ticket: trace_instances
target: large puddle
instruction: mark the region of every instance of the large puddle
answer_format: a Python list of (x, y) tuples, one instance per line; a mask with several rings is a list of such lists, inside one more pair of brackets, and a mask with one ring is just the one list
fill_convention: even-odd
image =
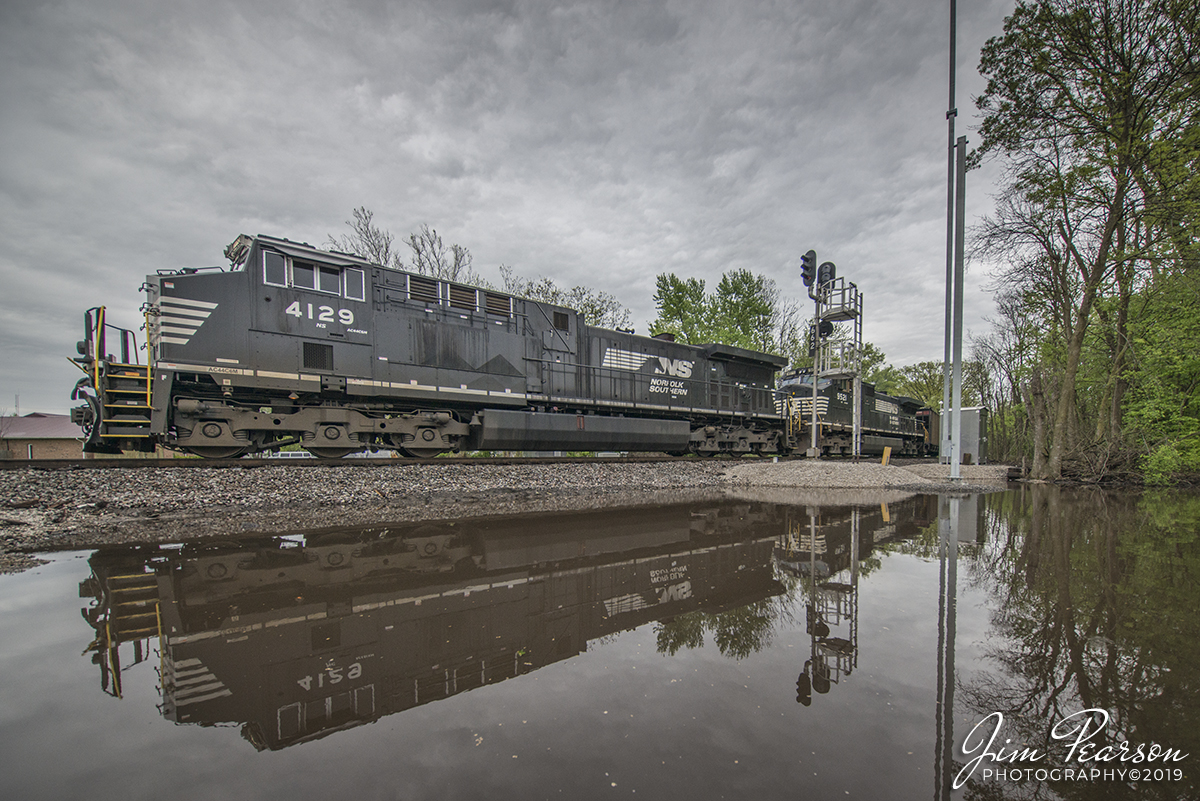
[(811, 506), (766, 501), (694, 503), (587, 513), (361, 526), (240, 539), (56, 554), (48, 565), (0, 580), (0, 787), (5, 798), (310, 798), (417, 799), (577, 798), (1195, 798), (1200, 754), (1200, 541), (1200, 496), (1135, 495), (1028, 487), (979, 497), (918, 496), (896, 502)]

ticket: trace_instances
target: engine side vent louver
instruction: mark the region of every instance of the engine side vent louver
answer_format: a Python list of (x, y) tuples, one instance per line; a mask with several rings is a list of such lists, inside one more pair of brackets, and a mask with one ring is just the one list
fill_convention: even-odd
[(490, 292), (485, 292), (486, 313), (510, 318), (512, 313), (511, 302), (511, 298), (507, 296)]
[(409, 276), (409, 294), (411, 299), (427, 303), (435, 304), (439, 303), (438, 283), (436, 280), (414, 276)]
[(451, 284), (449, 286), (449, 298), (450, 306), (456, 308), (475, 312), (478, 308), (477, 290), (467, 287)]

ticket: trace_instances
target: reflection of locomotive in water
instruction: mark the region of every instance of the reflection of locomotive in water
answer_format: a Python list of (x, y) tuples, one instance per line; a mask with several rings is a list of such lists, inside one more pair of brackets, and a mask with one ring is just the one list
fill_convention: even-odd
[[(721, 504), (318, 530), (240, 540), (107, 549), (96, 552), (80, 594), (96, 601), (83, 612), (98, 634), (90, 647), (108, 693), (123, 695), (122, 672), (133, 665), (121, 649), (133, 648), (133, 664), (148, 659), (158, 639), (163, 715), (178, 723), (205, 725), (236, 721), (254, 747), (277, 749), (523, 674), (586, 651), (589, 641), (658, 620), (668, 628), (691, 612), (721, 613), (778, 595), (796, 580), (808, 599), (813, 652), (804, 673), (821, 693), (857, 660), (857, 562), (868, 557), (874, 545), (914, 533), (913, 523), (884, 521), (880, 509), (809, 509), (764, 503)], [(923, 498), (892, 505), (891, 521), (920, 519), (926, 512)]]
[(244, 541), (104, 550), (91, 557), (93, 575), (80, 590), (99, 601), (85, 612), (99, 635), (93, 645), (107, 691), (121, 695), (121, 643), (136, 642), (135, 661), (150, 654), (142, 641), (158, 636), (162, 660), (162, 713), (172, 721), (204, 725), (233, 721), (257, 748), (280, 748), (525, 673), (585, 651), (589, 640), (700, 609), (717, 613), (782, 593), (771, 563), (787, 511), (767, 504), (729, 504), (433, 524), (386, 525), (310, 532)]

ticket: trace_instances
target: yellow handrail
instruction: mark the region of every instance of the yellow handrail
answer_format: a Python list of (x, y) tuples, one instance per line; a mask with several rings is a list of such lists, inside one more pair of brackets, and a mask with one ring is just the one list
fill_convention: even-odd
[(146, 407), (152, 407), (151, 398), (152, 364), (152, 353), (150, 341), (150, 321), (149, 306), (144, 312), (147, 357), (146, 370)]
[(93, 369), (93, 373), (94, 387), (99, 394), (100, 388), (100, 365), (102, 346), (101, 338), (102, 339), (105, 326), (104, 321), (106, 307), (102, 306), (98, 308), (97, 317), (97, 322), (92, 336), (94, 352)]

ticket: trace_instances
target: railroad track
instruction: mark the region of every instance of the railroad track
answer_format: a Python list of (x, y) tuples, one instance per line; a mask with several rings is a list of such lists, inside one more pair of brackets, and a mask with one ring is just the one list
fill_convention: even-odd
[[(159, 458), (103, 457), (82, 459), (28, 460), (0, 459), (0, 470), (32, 469), (49, 471), (66, 470), (141, 469), (164, 468), (220, 468), (267, 469), (284, 466), (310, 467), (342, 467), (416, 465), (434, 466), (443, 465), (491, 465), (495, 466), (598, 463), (617, 464), (718, 460), (734, 463), (741, 461), (750, 462), (765, 458), (787, 461), (805, 459), (800, 455), (773, 457), (741, 457), (719, 456), (704, 458), (693, 456), (640, 455), (625, 456), (451, 457), (417, 458), (401, 457), (366, 458), (362, 457), (332, 459), (320, 458), (261, 458), (249, 457), (222, 459), (208, 459), (196, 457)], [(935, 462), (935, 457), (922, 459), (912, 458), (892, 459), (890, 464), (898, 467)], [(1014, 480), (1021, 477), (1020, 468), (1011, 467), (1007, 478)], [(877, 461), (872, 457), (866, 457), (864, 461)]]
[[(104, 457), (81, 459), (32, 460), (0, 460), (0, 470), (28, 469), (56, 470), (135, 469), (158, 468), (229, 468), (256, 469), (286, 466), (311, 467), (345, 467), (403, 465), (521, 465), (599, 463), (643, 463), (689, 461), (708, 461), (694, 456), (675, 457), (662, 455), (586, 457), (448, 457), (418, 458), (396, 457), (365, 458), (361, 457), (332, 459), (318, 458), (249, 458), (210, 459), (195, 457), (155, 458)], [(738, 461), (736, 457), (710, 457), (727, 461)], [(777, 457), (781, 460), (803, 457)]]

